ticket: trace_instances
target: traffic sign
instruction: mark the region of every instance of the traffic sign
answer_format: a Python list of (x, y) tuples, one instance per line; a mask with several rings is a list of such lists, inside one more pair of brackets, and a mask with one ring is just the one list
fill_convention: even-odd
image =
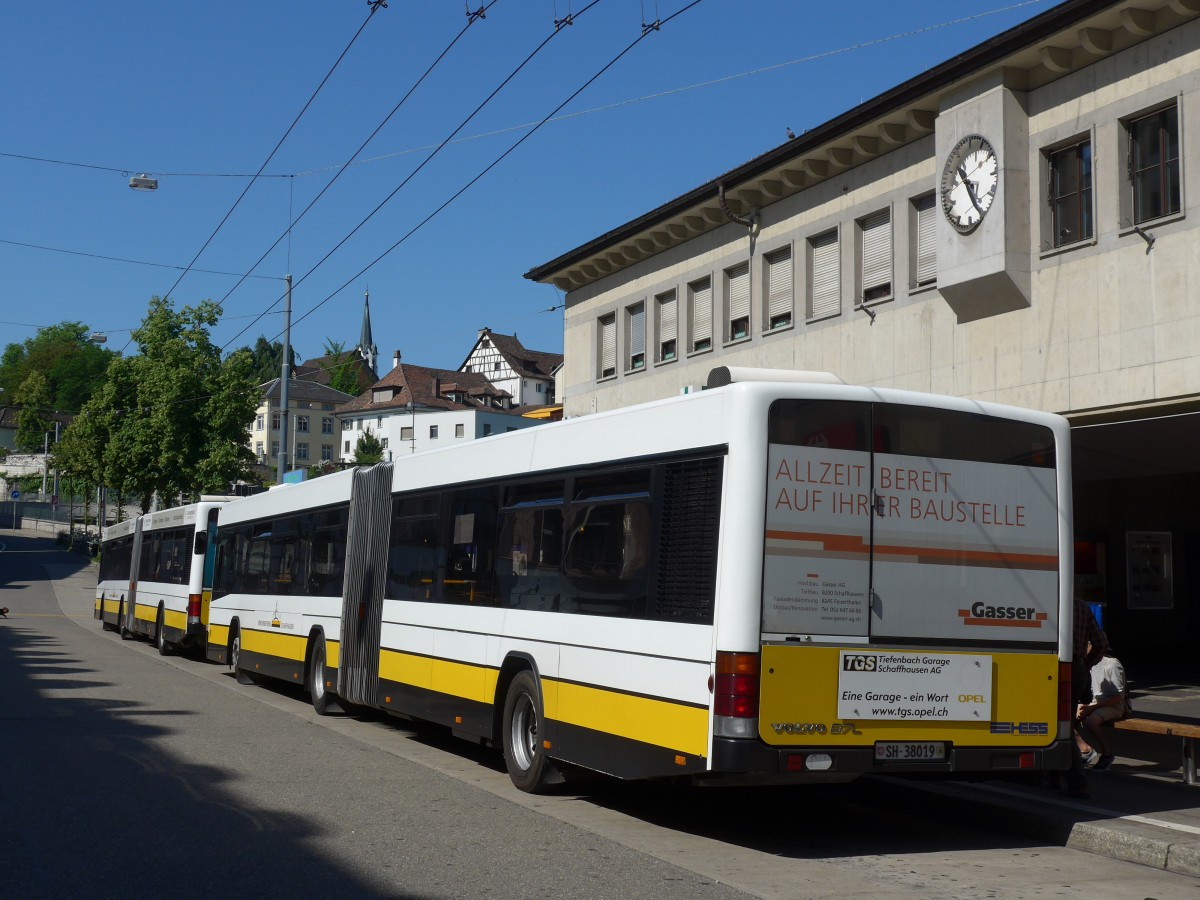
[(20, 491), (14, 487), (11, 492), (11, 498), (15, 501), (20, 499)]

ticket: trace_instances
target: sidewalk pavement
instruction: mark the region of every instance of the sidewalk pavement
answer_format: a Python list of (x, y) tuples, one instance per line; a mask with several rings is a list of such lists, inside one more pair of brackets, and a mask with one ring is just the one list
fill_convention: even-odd
[[(1116, 758), (1108, 772), (1089, 772), (1090, 798), (1086, 800), (1068, 799), (1034, 779), (1015, 780), (951, 781), (887, 779), (890, 784), (938, 794), (946, 803), (961, 804), (964, 820), (981, 821), (1044, 843), (1059, 845), (1200, 878), (1200, 785), (1186, 785), (1182, 779), (1182, 743), (1180, 737), (1114, 731), (1111, 737)], [(1200, 684), (1156, 673), (1129, 682), (1136, 714), (1200, 722)], [(92, 616), (96, 579), (96, 565), (71, 556), (72, 565), (49, 563), (46, 567), (64, 614), (86, 626), (100, 628)]]

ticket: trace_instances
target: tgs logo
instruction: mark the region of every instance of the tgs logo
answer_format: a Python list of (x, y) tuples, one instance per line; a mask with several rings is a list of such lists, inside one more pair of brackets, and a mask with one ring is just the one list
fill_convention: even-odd
[(846, 654), (843, 658), (843, 670), (855, 672), (873, 672), (877, 671), (878, 657), (875, 655), (863, 654)]

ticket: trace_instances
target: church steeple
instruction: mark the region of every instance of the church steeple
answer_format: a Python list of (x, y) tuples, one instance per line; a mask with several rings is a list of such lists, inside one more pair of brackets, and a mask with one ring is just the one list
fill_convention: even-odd
[(366, 362), (374, 378), (378, 378), (376, 365), (378, 352), (377, 346), (373, 343), (369, 307), (369, 289), (365, 292), (363, 320), (359, 343), (356, 350)]

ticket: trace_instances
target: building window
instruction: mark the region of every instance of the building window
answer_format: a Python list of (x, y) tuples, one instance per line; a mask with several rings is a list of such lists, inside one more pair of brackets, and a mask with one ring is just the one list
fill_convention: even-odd
[(616, 369), (616, 322), (613, 313), (599, 318), (598, 323), (598, 342), (599, 378), (606, 378), (615, 375)]
[(891, 209), (885, 209), (867, 216), (857, 222), (860, 244), (861, 281), (860, 302), (865, 303), (891, 298), (892, 294), (892, 275), (893, 263)]
[(438, 439), (439, 435), (439, 425), (429, 425), (429, 439)]
[(296, 418), (296, 425), (297, 433), (309, 433), (309, 417), (305, 415), (298, 415)]
[(750, 288), (749, 263), (746, 262), (726, 270), (724, 274), (727, 330), (726, 337), (727, 341), (735, 341), (748, 337), (750, 332)]
[(350, 451), (350, 441), (346, 440), (344, 443), (344, 453), (349, 455)]
[(482, 433), (484, 436), (488, 436), (492, 434), (492, 424), (484, 424), (482, 428)]
[(296, 461), (307, 461), (309, 458), (309, 447), (308, 443), (296, 443)]
[(713, 313), (711, 279), (705, 278), (688, 285), (688, 292), (691, 332), (690, 352), (699, 352), (712, 350), (712, 319)]
[(264, 452), (264, 444), (261, 440), (255, 443), (255, 454), (259, 459), (263, 458)]
[(322, 417), (322, 434), (334, 434), (334, 419), (331, 417)]
[(792, 324), (793, 297), (793, 275), (792, 252), (790, 247), (784, 247), (765, 256), (766, 274), (765, 278), (767, 301), (766, 319), (769, 331)]
[(643, 369), (645, 365), (646, 326), (644, 301), (626, 308), (626, 324), (628, 339), (629, 356), (627, 360), (627, 370), (634, 371)]
[(414, 437), (414, 430), (412, 426), (402, 426), (401, 429), (400, 437), (402, 441), (409, 442), (413, 441)]
[(254, 429), (257, 431), (262, 431), (264, 428), (264, 414), (260, 412), (256, 416), (255, 424)]
[(389, 445), (389, 438), (381, 438), (381, 447), (383, 450), (387, 450)]
[(937, 268), (936, 241), (937, 230), (936, 205), (936, 194), (930, 193), (912, 200), (912, 223), (911, 234), (916, 235), (912, 245), (910, 264), (913, 275), (910, 287), (916, 288), (932, 285), (936, 282)]
[(465, 429), (463, 423), (457, 423), (455, 426), (455, 438), (463, 438), (465, 435)]
[(277, 459), (279, 455), (279, 441), (271, 441), (271, 450), (270, 455), (271, 459)]
[(658, 362), (664, 362), (674, 360), (677, 354), (677, 315), (676, 292), (672, 290), (659, 295), (655, 299), (655, 303), (657, 322), (656, 332), (658, 337)]
[(1060, 247), (1093, 237), (1092, 174), (1091, 141), (1086, 140), (1050, 153), (1048, 157), (1048, 197), (1052, 220), (1052, 247)]
[(383, 417), (378, 415), (377, 420), (377, 428), (382, 428), (383, 422)]
[(493, 371), (499, 371), (501, 368), (501, 362), (498, 360), (493, 362)]
[(1167, 215), (1178, 213), (1181, 209), (1179, 128), (1177, 107), (1172, 105), (1145, 116), (1129, 121), (1126, 126), (1129, 140), (1128, 163), (1128, 175), (1132, 188), (1132, 220), (1135, 225)]
[(272, 413), (272, 424), (271, 426), (272, 430), (279, 430), (280, 426), (280, 413), (276, 411)]
[(840, 252), (837, 228), (808, 239), (809, 288), (808, 307), (807, 315), (811, 320), (838, 314), (840, 310)]
[(321, 447), (321, 461), (332, 461), (333, 453), (333, 446), (329, 444), (323, 444)]
[(536, 393), (542, 394), (544, 390), (544, 384), (541, 382), (536, 382), (535, 387)]

